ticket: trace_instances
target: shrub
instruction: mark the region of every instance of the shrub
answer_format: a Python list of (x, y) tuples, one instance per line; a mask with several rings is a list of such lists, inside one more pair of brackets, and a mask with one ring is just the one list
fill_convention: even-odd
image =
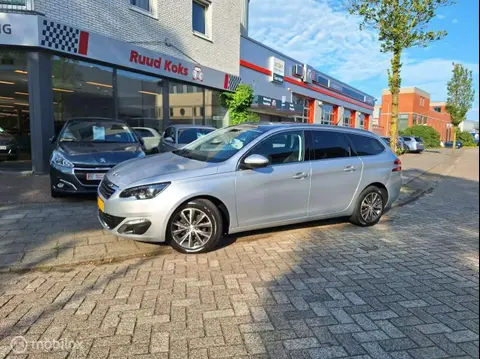
[(462, 142), (463, 146), (476, 146), (476, 142), (475, 144), (474, 138), (471, 133), (467, 132), (461, 132), (457, 133), (457, 141), (458, 141)]
[(259, 122), (259, 115), (251, 111), (251, 107), (254, 97), (253, 89), (250, 85), (240, 84), (234, 93), (229, 92), (225, 92), (220, 95), (220, 99), (222, 106), (228, 109), (229, 111), (231, 122), (233, 124), (239, 124), (247, 122)]
[(439, 147), (440, 143), (440, 134), (434, 128), (430, 126), (420, 125), (415, 125), (408, 128), (402, 132), (403, 135), (408, 136), (413, 136), (422, 137), (424, 143), (427, 148)]

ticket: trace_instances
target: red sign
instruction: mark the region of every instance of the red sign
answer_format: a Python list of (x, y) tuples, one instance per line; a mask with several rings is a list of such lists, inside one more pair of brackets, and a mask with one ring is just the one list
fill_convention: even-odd
[(188, 68), (183, 66), (180, 62), (176, 63), (170, 60), (165, 60), (160, 57), (156, 58), (152, 58), (139, 54), (136, 50), (131, 50), (130, 57), (130, 62), (146, 66), (151, 68), (162, 69), (165, 71), (184, 76), (188, 76), (189, 72)]

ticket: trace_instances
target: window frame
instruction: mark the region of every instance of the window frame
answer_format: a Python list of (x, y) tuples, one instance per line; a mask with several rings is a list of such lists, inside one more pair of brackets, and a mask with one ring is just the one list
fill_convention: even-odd
[(129, 3), (130, 9), (144, 15), (149, 16), (155, 19), (158, 19), (157, 6), (157, 1), (155, 0), (148, 0), (150, 9), (151, 10), (147, 10), (139, 6), (132, 3), (135, 0), (129, 0)]
[[(352, 149), (352, 158), (354, 154), (358, 158), (365, 157), (372, 157), (379, 156), (385, 153), (385, 152), (387, 148), (388, 147), (386, 143), (380, 139), (380, 140), (372, 136), (356, 133), (344, 133), (345, 136)], [(383, 150), (380, 152), (376, 154), (372, 155), (359, 155), (354, 145), (349, 136), (350, 135), (355, 136), (359, 136), (369, 138), (376, 141), (381, 145)]]
[[(336, 131), (334, 130), (330, 131), (319, 129), (311, 129), (306, 131), (307, 132), (308, 140), (305, 142), (308, 146), (308, 153), (309, 161), (326, 161), (339, 160), (353, 157), (354, 151), (351, 143), (343, 131)], [(341, 157), (321, 159), (315, 159), (315, 153), (313, 137), (313, 132), (331, 133), (335, 133), (340, 135), (343, 139), (348, 148), (349, 156), (345, 157)]]
[[(212, 5), (211, 1), (207, 0), (192, 0), (192, 19), (191, 23), (192, 27), (192, 31), (194, 35), (201, 38), (205, 40), (212, 41)], [(205, 31), (205, 33), (203, 33), (194, 29), (194, 14), (193, 7), (195, 3), (204, 8)]]
[(308, 152), (309, 146), (308, 130), (304, 129), (288, 129), (280, 131), (276, 131), (259, 140), (260, 141), (256, 143), (241, 156), (237, 164), (237, 170), (244, 170), (242, 167), (243, 161), (254, 152), (256, 148), (273, 137), (278, 135), (285, 134), (290, 132), (294, 133), (295, 132), (303, 132), (304, 143), (303, 144), (304, 148), (303, 155), (303, 161), (283, 163), (276, 164), (270, 163), (268, 167), (289, 165), (305, 163), (310, 161), (310, 149)]

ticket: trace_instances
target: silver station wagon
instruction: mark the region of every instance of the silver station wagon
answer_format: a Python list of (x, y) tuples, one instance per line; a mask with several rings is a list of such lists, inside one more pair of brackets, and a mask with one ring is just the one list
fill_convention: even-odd
[(107, 173), (99, 188), (98, 195), (99, 219), (102, 225), (116, 235), (147, 242), (168, 242), (176, 249), (185, 253), (205, 252), (214, 248), (224, 235), (245, 231), (336, 217), (349, 217), (351, 222), (360, 226), (369, 226), (377, 224), (383, 213), (398, 197), (401, 185), (401, 162), (378, 136), (367, 131), (333, 126), (258, 123), (227, 127), (211, 133), (176, 151), (124, 162)]

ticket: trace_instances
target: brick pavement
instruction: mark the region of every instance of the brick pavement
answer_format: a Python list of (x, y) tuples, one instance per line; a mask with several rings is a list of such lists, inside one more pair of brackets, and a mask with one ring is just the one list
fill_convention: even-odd
[[(142, 256), (149, 256), (172, 252), (168, 246), (147, 244), (120, 239), (109, 234), (101, 228), (96, 217), (97, 213), (95, 197), (85, 198), (70, 198), (55, 200), (50, 197), (48, 186), (48, 176), (34, 176), (0, 175), (1, 184), (0, 189), (0, 260), (0, 271), (25, 268), (33, 268), (75, 264), (94, 261), (109, 261)], [(454, 158), (449, 151), (435, 151), (422, 154), (409, 154), (402, 157), (405, 183), (397, 204), (401, 204), (431, 188), (440, 178), (442, 173), (450, 166)], [(265, 236), (265, 234), (255, 235), (243, 234), (232, 239), (243, 238), (249, 240)]]
[(410, 205), (393, 210), (378, 226), (362, 229), (343, 223), (314, 225), (274, 232), (267, 238), (237, 242), (209, 254), (190, 256), (172, 253), (150, 258), (132, 259), (121, 263), (77, 266), (71, 269), (0, 274), (0, 357), (23, 358), (27, 355), (15, 355), (10, 346), (12, 338), (21, 335), (29, 341), (70, 340), (82, 345), (71, 351), (59, 349), (47, 352), (27, 346), (28, 358), (118, 358), (122, 357), (155, 358), (346, 358), (478, 358), (479, 310), (478, 264), (479, 226), (478, 151), (469, 151), (433, 192)]

